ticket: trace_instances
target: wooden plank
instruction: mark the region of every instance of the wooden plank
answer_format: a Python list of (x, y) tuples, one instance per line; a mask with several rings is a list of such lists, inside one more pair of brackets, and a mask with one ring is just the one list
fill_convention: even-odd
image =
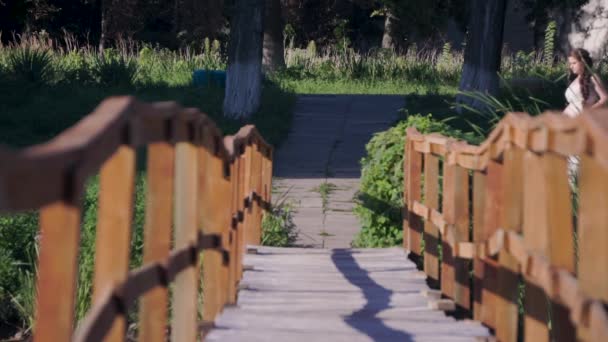
[[(171, 234), (174, 186), (174, 174), (175, 152), (174, 147), (171, 143), (160, 142), (149, 145), (148, 150), (147, 175), (146, 210), (144, 229), (144, 241), (143, 264), (163, 261), (168, 257), (171, 247)], [(159, 287), (152, 290), (141, 299), (139, 319), (140, 323), (139, 334), (139, 341), (166, 342), (166, 328), (168, 321), (168, 307), (169, 303), (167, 287)]]
[[(224, 174), (224, 161), (215, 154), (217, 147), (213, 136), (208, 131), (203, 137), (203, 146), (199, 149), (200, 159), (199, 177), (200, 191), (199, 201), (201, 210), (199, 217), (201, 230), (206, 234), (220, 234), (222, 238), (222, 245), (226, 247), (227, 235), (229, 229), (230, 205), (230, 199), (226, 190), (231, 185)], [(227, 283), (225, 279), (227, 272), (227, 267), (223, 264), (223, 251), (208, 249), (203, 251), (203, 272), (204, 286), (203, 309), (203, 319), (207, 321), (213, 321), (222, 309), (226, 299)]]
[(243, 257), (245, 250), (244, 237), (245, 239), (245, 223), (244, 219), (245, 213), (244, 203), (245, 197), (246, 179), (245, 179), (248, 163), (246, 151), (246, 146), (243, 146), (242, 152), (238, 158), (238, 176), (236, 202), (237, 206), (235, 212), (238, 212), (238, 217), (236, 235), (236, 277), (237, 285), (242, 277), (243, 269)]
[[(578, 276), (580, 288), (585, 295), (601, 300), (605, 303), (608, 302), (608, 264), (608, 230), (608, 213), (605, 209), (608, 205), (608, 183), (607, 170), (595, 160), (590, 157), (583, 155), (581, 159), (579, 178), (578, 240)], [(590, 335), (585, 331), (579, 331), (584, 336)]]
[(237, 276), (237, 269), (239, 260), (238, 255), (237, 235), (238, 225), (237, 215), (238, 209), (238, 200), (239, 164), (239, 160), (237, 157), (230, 165), (230, 190), (231, 196), (230, 223), (229, 242), (230, 246), (229, 251), (230, 255), (229, 272), (229, 291), (227, 301), (228, 304), (236, 304), (238, 283)]
[[(424, 226), (424, 243), (425, 247), (424, 260), (424, 271), (432, 281), (438, 284), (439, 280), (439, 252), (438, 248), (439, 238), (439, 233), (437, 228), (430, 220), (426, 220)], [(425, 159), (424, 178), (425, 182), (424, 187), (424, 197), (425, 204), (428, 208), (435, 209), (439, 209), (439, 158), (429, 153), (425, 155)]]
[[(250, 238), (247, 242), (248, 244), (257, 245), (261, 244), (261, 230), (262, 210), (259, 201), (252, 198), (252, 203), (251, 214), (252, 222)], [(252, 165), (252, 173), (251, 188), (257, 196), (260, 196), (262, 192), (262, 179), (263, 175), (262, 168), (262, 156), (259, 149), (259, 146), (256, 142), (254, 150)]]
[[(263, 158), (263, 165), (262, 163), (263, 171), (263, 181), (262, 194), (264, 201), (270, 204), (272, 199), (272, 185), (273, 163), (273, 156), (272, 149), (268, 149), (267, 154)], [(265, 208), (266, 210), (270, 208)]]
[[(450, 165), (444, 164), (443, 173), (443, 213), (446, 223), (453, 226), (455, 238), (455, 242), (465, 242), (469, 241), (469, 178), (468, 171), (461, 167), (454, 165)], [(447, 296), (454, 299), (455, 303), (463, 309), (470, 310), (470, 285), (468, 261), (456, 258), (452, 248), (444, 237), (442, 246), (441, 288), (442, 292)]]
[[(478, 243), (485, 240), (483, 234), (485, 198), (486, 194), (486, 174), (479, 171), (475, 171), (473, 177), (473, 242)], [(484, 276), (483, 272), (484, 266), (483, 260), (477, 257), (473, 261), (474, 274), (473, 287), (473, 318), (478, 321), (481, 321), (482, 303), (482, 280)]]
[(421, 234), (423, 230), (423, 226), (422, 219), (412, 211), (409, 207), (414, 201), (421, 201), (421, 185), (422, 163), (422, 154), (415, 151), (412, 143), (409, 143), (407, 163), (407, 193), (408, 215), (407, 225), (404, 229), (404, 245), (407, 250), (417, 256), (421, 255)]
[[(549, 248), (547, 252), (548, 260), (552, 266), (561, 268), (573, 274), (575, 273), (575, 264), (572, 201), (569, 184), (567, 159), (552, 153), (547, 153), (542, 156), (543, 163), (544, 179), (547, 185), (546, 201), (547, 205), (545, 215), (547, 216)], [(570, 311), (561, 303), (552, 300), (551, 313), (552, 339), (556, 341), (576, 341), (576, 331), (570, 320)]]
[[(502, 221), (504, 199), (503, 198), (503, 165), (499, 162), (490, 159), (487, 169), (484, 219), (482, 239), (487, 240), (495, 233)], [(481, 321), (494, 329), (496, 325), (495, 307), (498, 293), (497, 262), (492, 258), (486, 257), (483, 261), (483, 274), (481, 299), (482, 297)]]
[(246, 245), (250, 243), (250, 240), (253, 240), (255, 234), (254, 230), (253, 209), (253, 203), (250, 196), (254, 188), (254, 179), (255, 177), (253, 169), (255, 146), (252, 144), (247, 144), (245, 148), (245, 154), (243, 155), (244, 165), (242, 191), (243, 213), (244, 214), (243, 229), (242, 253), (245, 253)]
[[(524, 242), (528, 251), (544, 254), (548, 251), (549, 245), (548, 236), (547, 213), (546, 186), (542, 157), (528, 150), (524, 157), (524, 213), (523, 224)], [(549, 335), (546, 298), (543, 290), (526, 279), (524, 306), (525, 311), (524, 324), (524, 341), (549, 341)]]
[(80, 237), (80, 222), (81, 212), (80, 195), (74, 194), (74, 199), (56, 202), (42, 208), (40, 214), (40, 231), (42, 238), (40, 244), (40, 252), (38, 260), (37, 298), (36, 305), (36, 328), (34, 332), (34, 340), (39, 341), (66, 341), (70, 340), (74, 326), (74, 309), (77, 274), (77, 265)]
[[(198, 183), (198, 161), (197, 148), (189, 142), (181, 142), (176, 144), (175, 167), (175, 185), (174, 224), (175, 228), (174, 237), (174, 248), (177, 249), (185, 247), (197, 241), (198, 230), (197, 225), (198, 220), (197, 195), (199, 190)], [(197, 341), (198, 300), (199, 280), (199, 269), (195, 266), (190, 266), (176, 276), (173, 289), (171, 335), (172, 341)]]
[[(498, 261), (499, 265), (498, 274), (498, 294), (496, 302), (496, 316), (500, 319), (496, 320), (496, 336), (499, 341), (510, 342), (516, 342), (518, 334), (518, 306), (519, 284), (519, 264), (515, 258), (503, 249), (499, 252)], [(504, 152), (503, 161), (504, 168), (502, 185), (504, 205), (501, 227), (507, 231), (520, 232), (523, 219), (523, 150), (513, 146)]]
[[(117, 283), (125, 280), (128, 274), (130, 261), (131, 227), (132, 220), (135, 177), (135, 151), (133, 147), (123, 144), (104, 165), (101, 170), (100, 177), (98, 218), (97, 227), (93, 303), (96, 304), (103, 299), (105, 293), (113, 288)], [(126, 330), (126, 318), (124, 314), (115, 319), (112, 328), (106, 337), (106, 341), (124, 341)]]

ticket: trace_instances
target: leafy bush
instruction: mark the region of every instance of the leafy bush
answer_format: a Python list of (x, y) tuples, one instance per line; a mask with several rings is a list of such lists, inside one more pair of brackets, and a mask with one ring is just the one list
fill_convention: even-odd
[(366, 146), (367, 154), (361, 161), (362, 169), (361, 185), (357, 200), (355, 212), (363, 226), (353, 244), (357, 247), (382, 247), (400, 244), (402, 240), (401, 210), (403, 206), (403, 154), (407, 127), (415, 127), (423, 134), (435, 132), (448, 136), (474, 143), (479, 142), (480, 137), (472, 133), (465, 133), (451, 127), (444, 121), (435, 120), (429, 113), (427, 116), (419, 115), (411, 115), (388, 130), (375, 135)]
[(261, 244), (265, 246), (286, 247), (293, 245), (297, 238), (296, 224), (293, 221), (293, 205), (286, 201), (286, 194), (285, 192), (275, 204), (272, 204), (270, 210), (264, 214), (262, 222), (262, 239)]
[(92, 75), (96, 82), (105, 86), (127, 86), (133, 83), (137, 75), (138, 66), (136, 60), (134, 59), (119, 53), (112, 49), (107, 49), (101, 54), (93, 55), (92, 64)]
[(52, 66), (53, 56), (48, 50), (29, 48), (31, 47), (15, 48), (8, 56), (8, 66), (12, 73), (18, 81), (22, 81), (34, 83), (41, 83), (49, 81), (52, 75)]
[(17, 319), (22, 321), (21, 324), (27, 324), (19, 309), (15, 304), (13, 299), (21, 290), (24, 284), (16, 280), (24, 280), (23, 274), (33, 269), (35, 253), (35, 238), (38, 231), (38, 216), (33, 213), (23, 213), (3, 216), (0, 217), (0, 321), (9, 321)]

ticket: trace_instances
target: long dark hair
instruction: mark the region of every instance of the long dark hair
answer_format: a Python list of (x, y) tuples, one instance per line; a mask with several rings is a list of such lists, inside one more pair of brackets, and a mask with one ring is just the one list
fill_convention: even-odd
[[(589, 98), (590, 94), (591, 85), (592, 69), (593, 62), (588, 51), (584, 49), (580, 48), (576, 48), (570, 52), (569, 56), (574, 58), (583, 63), (584, 69), (580, 79), (581, 90), (583, 97), (584, 102)], [(577, 75), (570, 71), (570, 76), (569, 74), (570, 81), (574, 81), (576, 79)]]

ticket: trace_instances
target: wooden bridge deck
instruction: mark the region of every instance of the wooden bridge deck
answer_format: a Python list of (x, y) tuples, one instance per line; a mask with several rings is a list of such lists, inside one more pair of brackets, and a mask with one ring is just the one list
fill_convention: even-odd
[(242, 279), (236, 307), (226, 307), (215, 323), (215, 328), (206, 336), (207, 341), (388, 341), (472, 341), (485, 340), (489, 332), (481, 324), (473, 321), (460, 321), (448, 316), (442, 311), (434, 309), (431, 296), (424, 295), (428, 289), (424, 277), (407, 257), (402, 248), (378, 249), (313, 249), (257, 247), (257, 254), (247, 254), (243, 263), (248, 266)]

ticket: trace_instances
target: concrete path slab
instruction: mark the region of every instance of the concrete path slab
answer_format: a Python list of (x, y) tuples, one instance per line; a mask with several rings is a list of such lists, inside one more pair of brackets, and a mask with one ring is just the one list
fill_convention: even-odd
[[(365, 153), (365, 145), (371, 138), (373, 134), (387, 129), (398, 118), (398, 110), (404, 106), (404, 96), (349, 95), (311, 95), (299, 97), (295, 108), (293, 125), (287, 140), (275, 154), (274, 185), (274, 199), (288, 191), (286, 198), (293, 203), (296, 209), (294, 220), (300, 233), (296, 245), (323, 248), (348, 248), (360, 228), (358, 222), (352, 213), (353, 200), (359, 188), (360, 167), (359, 162)], [(321, 184), (336, 185), (325, 198), (318, 190)]]

